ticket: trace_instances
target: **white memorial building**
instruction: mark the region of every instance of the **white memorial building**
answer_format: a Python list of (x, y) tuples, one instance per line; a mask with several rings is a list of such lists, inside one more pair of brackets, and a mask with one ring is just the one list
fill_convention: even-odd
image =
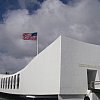
[(27, 97), (33, 97), (34, 100), (40, 98), (40, 100), (45, 100), (50, 98), (50, 100), (54, 99), (57, 100), (99, 100), (100, 94), (100, 46), (92, 44), (86, 43), (76, 40), (63, 36), (59, 36), (56, 40), (34, 58), (32, 60), (25, 68), (14, 74), (10, 75), (0, 75), (0, 92), (10, 94), (23, 95)]

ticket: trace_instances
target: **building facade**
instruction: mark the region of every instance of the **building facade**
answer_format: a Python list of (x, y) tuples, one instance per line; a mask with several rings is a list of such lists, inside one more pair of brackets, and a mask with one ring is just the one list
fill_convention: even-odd
[(27, 97), (32, 96), (36, 99), (39, 98), (50, 98), (53, 100), (55, 97), (55, 100), (99, 100), (100, 79), (100, 46), (98, 45), (90, 44), (86, 43), (63, 36), (60, 36), (50, 45), (33, 59), (25, 68), (18, 72), (14, 74), (10, 75), (0, 75), (0, 92), (6, 93), (9, 94), (23, 95)]

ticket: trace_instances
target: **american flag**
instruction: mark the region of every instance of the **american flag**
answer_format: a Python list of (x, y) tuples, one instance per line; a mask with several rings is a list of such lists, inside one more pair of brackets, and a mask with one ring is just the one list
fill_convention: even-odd
[(23, 39), (26, 40), (37, 40), (37, 32), (33, 32), (35, 33), (23, 33)]

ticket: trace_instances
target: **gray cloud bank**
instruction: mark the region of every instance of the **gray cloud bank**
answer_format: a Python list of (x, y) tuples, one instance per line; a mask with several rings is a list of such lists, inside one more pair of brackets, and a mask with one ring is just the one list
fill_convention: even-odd
[(0, 73), (4, 73), (7, 71), (11, 73), (13, 73), (23, 68), (36, 54), (36, 41), (30, 41), (32, 40), (26, 41), (22, 39), (22, 34), (25, 32), (38, 32), (39, 42), (39, 53), (53, 41), (61, 34), (63, 34), (69, 37), (77, 39), (83, 41), (96, 44), (100, 44), (100, 12), (99, 14), (100, 8), (100, 4), (98, 0), (75, 0), (67, 5), (63, 4), (61, 1), (57, 0), (47, 0), (41, 5), (41, 9), (38, 9), (33, 15), (29, 15), (27, 10), (26, 9), (13, 11), (9, 11), (7, 15), (7, 19), (5, 22), (5, 24), (0, 24)]

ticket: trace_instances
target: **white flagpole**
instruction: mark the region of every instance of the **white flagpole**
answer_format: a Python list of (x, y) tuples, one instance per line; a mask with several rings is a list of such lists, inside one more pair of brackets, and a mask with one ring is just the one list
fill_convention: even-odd
[(38, 33), (37, 35), (37, 56), (38, 54)]

